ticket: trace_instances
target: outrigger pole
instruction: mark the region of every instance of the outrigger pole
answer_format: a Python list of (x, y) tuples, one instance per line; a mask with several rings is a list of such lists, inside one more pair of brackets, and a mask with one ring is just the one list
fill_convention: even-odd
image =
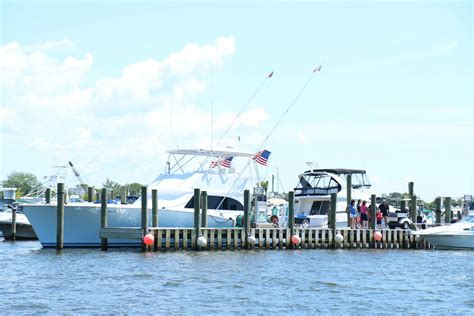
[(273, 70), (272, 72), (265, 77), (265, 78), (259, 85), (255, 91), (250, 97), (246, 103), (235, 117), (233, 120), (224, 132), (218, 140), (222, 140), (229, 131), (240, 116), (254, 98), (263, 87), (267, 81), (268, 79), (272, 78), (273, 74)]
[(277, 122), (273, 127), (269, 133), (265, 138), (259, 147), (258, 146), (257, 152), (261, 150), (264, 145), (280, 124), (283, 119), (299, 98), (309, 84), (313, 79), (316, 73), (321, 71), (322, 64), (313, 70), (310, 77), (308, 79), (288, 106), (285, 111)]

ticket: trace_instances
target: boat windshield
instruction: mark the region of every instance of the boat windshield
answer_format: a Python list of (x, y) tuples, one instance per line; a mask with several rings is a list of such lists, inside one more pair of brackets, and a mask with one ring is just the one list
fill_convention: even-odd
[[(367, 173), (358, 172), (360, 173), (352, 173), (351, 181), (353, 189), (368, 188), (372, 187), (371, 186), (371, 185), (366, 174)], [(345, 180), (347, 179), (347, 174), (339, 174), (339, 178), (340, 177)]]
[(295, 196), (308, 195), (328, 195), (332, 193), (336, 193), (341, 190), (341, 186), (330, 174), (324, 173), (314, 173), (300, 176), (300, 181), (295, 189)]

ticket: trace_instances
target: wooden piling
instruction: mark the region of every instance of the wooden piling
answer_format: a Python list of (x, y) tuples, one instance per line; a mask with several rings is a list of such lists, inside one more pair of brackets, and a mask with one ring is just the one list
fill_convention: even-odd
[(152, 189), (152, 226), (154, 227), (158, 227), (159, 222), (158, 219), (158, 194), (157, 189)]
[(417, 204), (417, 199), (416, 195), (412, 195), (410, 199), (410, 209), (411, 219), (413, 223), (416, 223), (417, 221), (417, 207), (416, 202)]
[(246, 237), (244, 241), (243, 246), (244, 248), (248, 248), (248, 242), (247, 240), (249, 236), (250, 226), (250, 191), (248, 190), (244, 190), (244, 220), (243, 227), (245, 231), (245, 235)]
[(441, 224), (441, 197), (437, 197), (435, 200), (435, 208), (436, 220), (436, 224)]
[(16, 239), (16, 214), (17, 209), (16, 207), (12, 207), (11, 209), (12, 213), (11, 228), (11, 241), (15, 241)]
[[(105, 188), (102, 188), (101, 195), (101, 227), (102, 229), (107, 228), (108, 224), (107, 221), (107, 193)], [(101, 238), (101, 248), (103, 251), (107, 250), (108, 246), (108, 239), (106, 238)]]
[(127, 195), (127, 191), (125, 186), (124, 185), (121, 189), (121, 204), (126, 204)]
[[(141, 187), (141, 222), (142, 236), (146, 236), (148, 228), (147, 226), (148, 222), (147, 215), (147, 188), (148, 187), (145, 186)], [(143, 237), (141, 241), (142, 246), (142, 250), (145, 251), (146, 250), (146, 246), (144, 242)]]
[(374, 230), (376, 229), (376, 208), (377, 210), (376, 201), (376, 196), (377, 195), (373, 194), (371, 196), (371, 200), (370, 219), (370, 228)]
[(64, 188), (64, 183), (58, 183), (57, 186), (57, 220), (56, 243), (56, 250), (61, 250), (63, 249), (64, 241), (64, 199), (65, 195)]
[(194, 238), (192, 247), (196, 250), (198, 249), (197, 240), (199, 238), (200, 234), (200, 229), (201, 225), (200, 220), (201, 220), (200, 211), (200, 189), (195, 187), (194, 192), (194, 200), (193, 198), (194, 204), (194, 222), (195, 238)]
[(51, 202), (51, 188), (47, 188), (45, 192), (45, 200), (46, 204), (50, 204)]
[(201, 194), (201, 227), (208, 227), (208, 218), (207, 214), (208, 210), (208, 200), (207, 193), (206, 191), (202, 191)]
[(293, 249), (293, 243), (291, 242), (291, 238), (294, 234), (295, 217), (294, 212), (294, 193), (293, 191), (289, 191), (288, 194), (288, 212), (289, 210), (288, 217), (288, 226), (290, 230), (290, 234), (289, 238), (287, 235), (287, 240), (290, 240), (290, 246), (289, 248)]
[(414, 182), (409, 182), (408, 185), (408, 191), (410, 198), (414, 195)]
[(448, 224), (450, 223), (452, 218), (451, 203), (451, 197), (445, 197), (444, 201), (445, 211), (445, 223)]
[(88, 202), (93, 202), (93, 189), (92, 187), (88, 187)]
[[(328, 226), (331, 230), (333, 232), (332, 236), (334, 237), (335, 236), (336, 228), (336, 221), (337, 201), (337, 193), (332, 193), (331, 196), (331, 201), (329, 217)], [(335, 248), (335, 240), (336, 239), (332, 238), (331, 245), (332, 248)]]
[(346, 187), (347, 205), (346, 209), (347, 215), (347, 226), (351, 226), (350, 210), (348, 206), (349, 206), (351, 201), (352, 185), (352, 176), (351, 174), (347, 174), (346, 177)]

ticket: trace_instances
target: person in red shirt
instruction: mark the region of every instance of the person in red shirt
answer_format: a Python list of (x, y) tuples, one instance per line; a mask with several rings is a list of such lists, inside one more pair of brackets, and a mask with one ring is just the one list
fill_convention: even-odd
[(360, 206), (361, 218), (362, 228), (368, 228), (368, 208), (366, 205), (366, 201), (363, 201), (361, 207)]
[(379, 209), (378, 209), (376, 214), (377, 226), (380, 231), (382, 228), (382, 220), (384, 217), (384, 216), (381, 210)]

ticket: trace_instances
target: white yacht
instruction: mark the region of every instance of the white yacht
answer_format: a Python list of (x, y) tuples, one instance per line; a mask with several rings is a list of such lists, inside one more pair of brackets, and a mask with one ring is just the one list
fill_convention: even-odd
[(474, 250), (474, 215), (473, 215), (462, 218), (463, 219), (453, 224), (442, 226), (434, 227), (414, 233), (420, 236), (431, 244), (437, 249), (467, 249)]
[[(164, 172), (157, 177), (148, 187), (148, 194), (147, 199), (149, 226), (151, 226), (151, 189), (158, 189), (159, 227), (193, 227), (194, 203), (193, 196), (195, 187), (208, 192), (208, 227), (233, 227), (236, 216), (243, 213), (243, 193), (245, 189), (251, 189), (258, 181), (258, 163), (254, 158), (254, 154), (226, 150), (178, 149), (170, 151)], [(100, 227), (100, 204), (80, 203), (69, 203), (65, 205), (64, 224), (64, 247), (75, 247), (88, 246), (95, 247), (100, 245), (99, 231)], [(56, 243), (56, 205), (34, 204), (24, 204), (23, 210), (30, 221), (43, 247), (54, 247)], [(122, 205), (112, 204), (108, 205), (108, 227), (141, 227), (141, 197), (136, 202), (130, 205)], [(139, 241), (110, 239), (109, 245), (116, 246), (139, 245)]]
[(369, 207), (371, 195), (375, 193), (370, 189), (371, 185), (367, 177), (365, 170), (345, 169), (311, 169), (299, 175), (299, 182), (297, 186), (294, 190), (295, 196), (295, 223), (307, 227), (323, 227), (328, 225), (328, 213), (330, 209), (331, 193), (337, 193), (336, 222), (336, 227), (348, 227), (346, 210), (347, 204), (347, 175), (351, 175), (352, 190), (351, 195), (352, 199), (356, 201), (359, 200), (366, 201)]

